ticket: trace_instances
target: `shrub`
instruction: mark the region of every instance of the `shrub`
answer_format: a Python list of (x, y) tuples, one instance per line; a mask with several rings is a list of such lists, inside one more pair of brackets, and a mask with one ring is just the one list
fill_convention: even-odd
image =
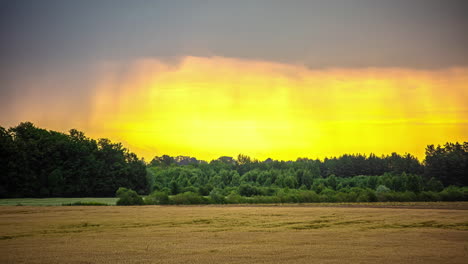
[(392, 197), (391, 193), (387, 192), (381, 192), (383, 193), (378, 193), (377, 196), (377, 200), (380, 202), (385, 202), (392, 201)]
[(218, 204), (224, 204), (226, 202), (224, 194), (223, 194), (221, 189), (217, 188), (216, 188), (212, 190), (209, 195), (212, 202)]
[(369, 202), (377, 202), (378, 198), (377, 200), (377, 196), (376, 194), (373, 190), (369, 189), (368, 188), (367, 193), (369, 200)]
[(182, 204), (186, 205), (195, 204), (206, 204), (208, 203), (208, 199), (205, 198), (197, 193), (190, 192), (186, 192), (184, 193), (178, 194), (171, 197), (172, 203), (175, 204)]
[(321, 193), (325, 188), (325, 187), (322, 183), (318, 183), (318, 181), (314, 181), (314, 183), (312, 187), (312, 191), (313, 189), (317, 194), (321, 194)]
[(380, 185), (376, 188), (376, 192), (375, 192), (377, 200), (381, 202), (392, 201), (393, 197), (391, 193), (390, 195), (391, 190), (387, 187), (384, 185)]
[(254, 196), (249, 200), (253, 203), (267, 204), (274, 203), (279, 203), (282, 201), (276, 196)]
[(338, 192), (335, 196), (337, 202), (356, 202), (356, 201), (358, 194), (354, 192), (347, 193), (343, 192)]
[(239, 203), (245, 202), (243, 197), (238, 194), (234, 192), (231, 192), (226, 198), (226, 202), (230, 204), (241, 204)]
[(383, 185), (379, 185), (376, 189), (376, 192), (377, 194), (389, 192), (391, 191), (387, 186)]
[(275, 195), (276, 191), (277, 192), (276, 188), (272, 187), (259, 187), (258, 189), (260, 190), (261, 194), (261, 196), (271, 196)]
[(427, 182), (426, 187), (427, 191), (440, 192), (444, 189), (444, 187), (441, 181), (436, 179), (433, 177)]
[(440, 191), (440, 196), (443, 201), (462, 201), (467, 200), (463, 188), (458, 187), (454, 186), (450, 186), (446, 188), (441, 192)]
[(297, 196), (298, 200), (298, 202), (303, 203), (307, 203), (318, 202), (320, 201), (320, 197), (313, 191), (299, 191)]
[(153, 192), (154, 191), (157, 191), (162, 189), (162, 185), (159, 183), (154, 183), (152, 187)]
[(199, 188), (198, 191), (200, 195), (205, 196), (209, 195), (212, 190), (213, 190), (213, 186), (209, 184), (205, 185), (204, 185)]
[(126, 188), (121, 187), (117, 190), (116, 195), (119, 199), (117, 202), (117, 205), (143, 205), (144, 203), (143, 199), (134, 191)]
[(434, 201), (439, 201), (440, 199), (440, 197), (438, 193), (430, 191), (424, 191), (418, 194), (418, 201), (423, 201), (427, 202)]
[(320, 200), (323, 202), (336, 202), (337, 200), (336, 196), (336, 192), (333, 190), (329, 188), (325, 188), (320, 194)]
[(262, 194), (260, 189), (257, 188), (257, 187), (246, 184), (242, 184), (239, 188), (239, 194), (243, 196), (247, 196), (248, 197), (256, 195), (260, 195)]
[(374, 191), (370, 189), (365, 189), (357, 188), (355, 189), (360, 189), (357, 193), (355, 202), (373, 202), (377, 201), (377, 197)]
[(384, 202), (390, 201), (391, 202), (403, 202), (416, 201), (417, 199), (417, 195), (413, 192), (408, 191), (406, 192), (390, 192), (380, 193), (378, 196), (379, 201)]
[(189, 186), (182, 188), (182, 192), (189, 192), (198, 193), (198, 188), (197, 188), (193, 186)]
[(399, 201), (404, 202), (417, 201), (417, 194), (415, 192), (409, 191), (407, 191), (402, 193), (401, 194), (400, 198), (401, 197)]
[(145, 197), (144, 201), (146, 205), (164, 205), (169, 204), (169, 197), (167, 193), (168, 192), (164, 192), (156, 191)]
[(294, 203), (298, 202), (298, 197), (295, 191), (296, 190), (291, 190), (287, 188), (285, 188), (279, 190), (276, 195), (281, 203)]

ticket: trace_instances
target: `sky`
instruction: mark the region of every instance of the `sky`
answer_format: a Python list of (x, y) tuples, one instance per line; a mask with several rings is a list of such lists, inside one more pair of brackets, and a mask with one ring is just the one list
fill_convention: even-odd
[(40, 127), (66, 132), (73, 127), (94, 138), (104, 137), (121, 142), (132, 151), (148, 160), (157, 155), (187, 155), (209, 160), (225, 155), (232, 156), (242, 153), (261, 159), (272, 158), (288, 160), (300, 157), (321, 158), (350, 153), (376, 154), (411, 153), (422, 159), (426, 145), (468, 140), (468, 2), (451, 0), (380, 1), (376, 0), (280, 1), (73, 1), (69, 0), (11, 1), (0, 0), (0, 125), (7, 128), (28, 120)]

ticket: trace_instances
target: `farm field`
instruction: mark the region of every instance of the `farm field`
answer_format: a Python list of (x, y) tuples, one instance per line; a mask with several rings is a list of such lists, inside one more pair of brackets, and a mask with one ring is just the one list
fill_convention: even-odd
[(71, 204), (77, 202), (97, 202), (110, 205), (115, 205), (118, 198), (110, 197), (103, 198), (91, 197), (86, 197), (82, 198), (18, 198), (4, 199), (0, 199), (0, 206), (2, 205), (15, 206), (19, 205), (28, 206), (56, 206), (64, 204)]
[(278, 206), (152, 206), (132, 207), (110, 206), (103, 207), (85, 206), (0, 206), (0, 263), (313, 263), (465, 263), (468, 255), (468, 203), (456, 203), (420, 203), (393, 205), (377, 204), (373, 207), (360, 204), (333, 207), (308, 205)]

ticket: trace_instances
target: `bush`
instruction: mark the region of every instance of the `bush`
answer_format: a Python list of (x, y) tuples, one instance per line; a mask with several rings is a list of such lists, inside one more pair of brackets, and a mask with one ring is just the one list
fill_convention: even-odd
[(253, 196), (250, 200), (251, 203), (268, 204), (275, 203), (279, 203), (282, 201), (276, 196)]
[(441, 181), (436, 179), (433, 177), (427, 182), (426, 187), (427, 191), (440, 192), (444, 189), (444, 187)]
[(156, 191), (145, 197), (144, 201), (146, 205), (164, 205), (169, 204), (169, 197), (167, 193), (168, 192), (164, 192)]
[(209, 200), (205, 198), (197, 193), (190, 192), (187, 192), (179, 194), (171, 197), (172, 203), (175, 204), (182, 204), (186, 205), (195, 204), (208, 204)]
[(387, 186), (383, 185), (379, 185), (376, 189), (376, 192), (377, 194), (389, 192), (391, 191)]
[(467, 200), (468, 197), (466, 197), (465, 193), (463, 188), (458, 187), (454, 186), (450, 186), (446, 188), (441, 192), (440, 191), (440, 196), (443, 201), (462, 201)]
[(260, 189), (254, 186), (249, 185), (245, 184), (242, 184), (239, 188), (239, 193), (240, 195), (248, 197), (256, 195), (260, 195), (262, 194)]
[(198, 188), (197, 188), (193, 186), (188, 186), (183, 188), (182, 189), (182, 193), (185, 192), (189, 192), (198, 193)]
[(280, 189), (277, 193), (277, 195), (276, 195), (281, 203), (294, 203), (298, 202), (298, 197), (296, 194), (295, 190), (291, 190), (287, 188), (283, 188), (285, 189)]
[(230, 204), (239, 204), (245, 202), (245, 199), (241, 196), (238, 194), (234, 192), (231, 192), (226, 198), (226, 202)]
[(144, 203), (142, 197), (138, 195), (135, 191), (125, 188), (121, 187), (117, 190), (116, 195), (119, 199), (117, 202), (117, 205), (143, 205)]
[(261, 196), (274, 196), (276, 194), (277, 190), (276, 188), (272, 187), (259, 187), (258, 189), (260, 190), (261, 194)]
[(337, 200), (336, 196), (336, 192), (332, 189), (328, 188), (326, 188), (320, 192), (320, 198), (321, 202), (336, 202)]
[(371, 190), (365, 190), (361, 192), (357, 195), (356, 202), (373, 202), (377, 201), (377, 197), (375, 193)]
[(225, 197), (221, 189), (217, 188), (216, 188), (212, 190), (209, 195), (212, 202), (216, 204), (223, 204), (227, 201), (225, 201)]
[(433, 201), (440, 201), (440, 199), (441, 199), (439, 194), (435, 192), (429, 191), (424, 191), (418, 194), (418, 201), (430, 202)]
[(369, 200), (369, 202), (377, 202), (378, 199), (376, 194), (373, 190), (369, 189), (368, 188), (367, 193)]
[(297, 196), (298, 202), (303, 203), (309, 203), (318, 202), (320, 201), (320, 197), (313, 191), (299, 191)]
[(335, 196), (337, 202), (356, 202), (358, 195), (357, 193), (353, 192), (346, 193), (344, 192), (338, 192)]
[(392, 201), (393, 197), (391, 193), (390, 194), (391, 190), (389, 188), (384, 185), (379, 185), (376, 189), (375, 195), (376, 193), (377, 199), (378, 201), (383, 202)]
[(414, 192), (407, 191), (405, 192), (390, 192), (380, 193), (378, 196), (378, 200), (381, 202), (388, 202), (386, 201), (393, 202), (404, 202), (417, 201), (418, 197)]
[(209, 195), (212, 190), (213, 190), (213, 186), (209, 184), (205, 185), (204, 185), (199, 188), (198, 191), (200, 195), (205, 196)]
[(321, 194), (321, 193), (325, 188), (325, 187), (322, 183), (318, 183), (318, 181), (314, 181), (312, 188), (312, 190), (316, 192), (317, 194)]

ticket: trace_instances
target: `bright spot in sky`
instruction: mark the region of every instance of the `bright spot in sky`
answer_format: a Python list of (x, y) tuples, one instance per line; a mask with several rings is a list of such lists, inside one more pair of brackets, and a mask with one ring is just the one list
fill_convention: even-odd
[(220, 57), (183, 57), (176, 65), (153, 59), (143, 59), (124, 67), (110, 63), (103, 66), (91, 105), (89, 122), (85, 132), (94, 137), (106, 137), (122, 142), (133, 151), (147, 159), (163, 154), (176, 155), (188, 155), (208, 160), (224, 155), (234, 156), (241, 153), (257, 158), (294, 159), (298, 157), (320, 158), (348, 153), (381, 154), (409, 152), (423, 159), (425, 145), (443, 143), (447, 141), (466, 141), (468, 133), (468, 68), (454, 68), (439, 70), (417, 70), (398, 68), (332, 69), (313, 70), (302, 66)]

